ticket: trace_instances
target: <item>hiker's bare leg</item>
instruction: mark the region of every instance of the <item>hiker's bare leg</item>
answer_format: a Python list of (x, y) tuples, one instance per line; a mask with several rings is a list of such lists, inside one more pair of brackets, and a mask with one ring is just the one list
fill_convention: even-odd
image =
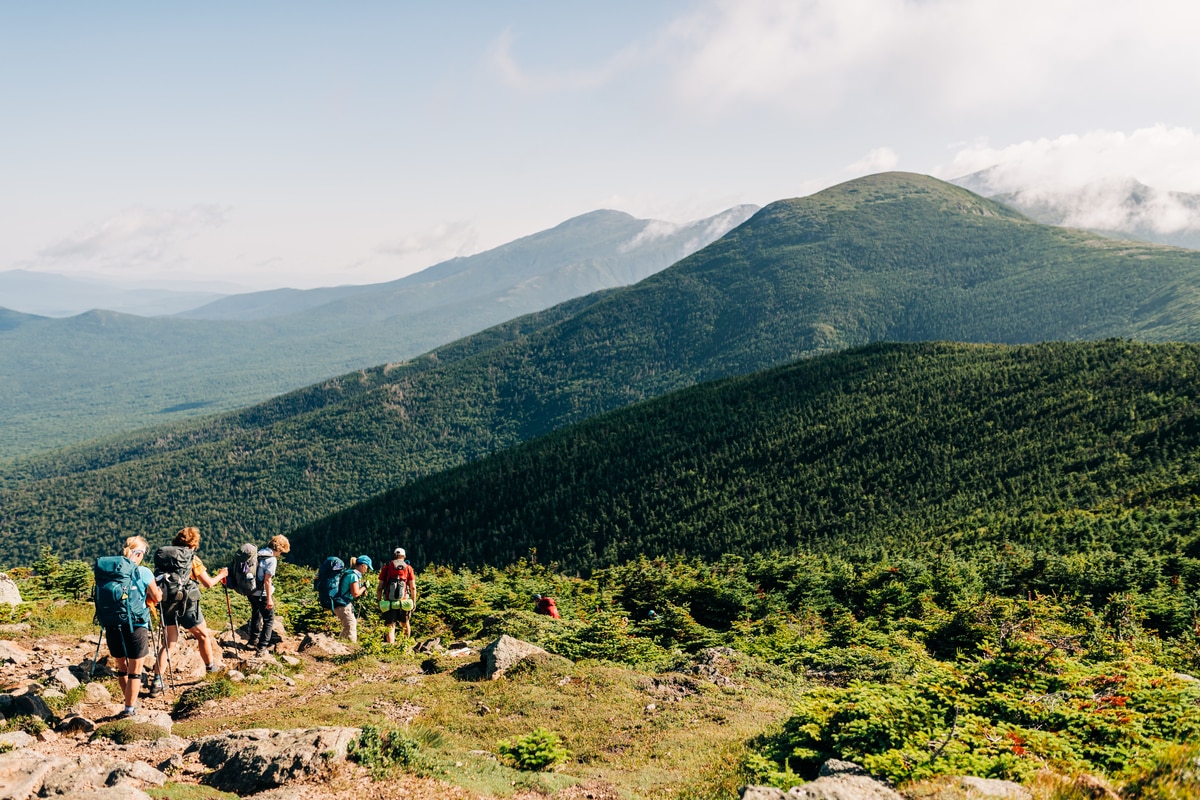
[(213, 636), (206, 626), (201, 625), (193, 628), (189, 629), (189, 633), (196, 639), (200, 656), (207, 669), (213, 662)]
[(165, 627), (166, 644), (159, 652), (154, 667), (153, 671), (156, 676), (161, 676), (170, 652), (179, 638), (179, 628), (175, 625), (169, 625)]
[(395, 638), (396, 627), (396, 623), (394, 622), (389, 625), (385, 638), (387, 644), (394, 644)]

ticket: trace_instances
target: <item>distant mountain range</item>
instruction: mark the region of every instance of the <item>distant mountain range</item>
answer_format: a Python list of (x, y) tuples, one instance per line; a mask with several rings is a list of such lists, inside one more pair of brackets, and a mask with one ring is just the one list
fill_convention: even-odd
[(178, 313), (218, 300), (236, 289), (220, 284), (198, 284), (186, 282), (157, 282), (128, 284), (101, 277), (80, 277), (18, 269), (0, 271), (0, 307), (36, 316), (63, 317), (76, 315), (94, 309), (102, 309), (144, 316), (154, 316)]
[(487, 252), (446, 262), (391, 283), (308, 290), (280, 290), (229, 296), (176, 317), (145, 318), (99, 310), (60, 320), (7, 312), (0, 323), (0, 406), (7, 422), (0, 430), (0, 460), (172, 420), (239, 407), (355, 368), (402, 360), (492, 325), (596, 290), (631, 284), (697, 250), (748, 218), (757, 207), (741, 206), (684, 226), (637, 218), (615, 211), (593, 212)]
[(196, 523), (209, 532), (211, 547), (294, 529), (364, 498), (602, 413), (711, 379), (746, 373), (879, 340), (1017, 343), (1121, 337), (1152, 341), (1200, 341), (1200, 252), (1115, 241), (1088, 233), (1038, 224), (997, 203), (925, 176), (890, 172), (853, 181), (805, 198), (775, 202), (708, 247), (628, 288), (607, 291), (506, 323), (409, 361), (353, 372), (239, 412), (146, 431), (110, 442), (23, 460), (0, 472), (0, 549), (49, 543), (83, 555), (107, 550), (123, 530), (165, 531)]
[(1033, 219), (1047, 224), (1078, 228), (1117, 238), (1166, 244), (1200, 250), (1200, 195), (1160, 190), (1143, 184), (1132, 178), (1111, 179), (1093, 182), (1074, 188), (1043, 186), (1020, 186), (996, 167), (955, 179), (953, 183), (1012, 207)]

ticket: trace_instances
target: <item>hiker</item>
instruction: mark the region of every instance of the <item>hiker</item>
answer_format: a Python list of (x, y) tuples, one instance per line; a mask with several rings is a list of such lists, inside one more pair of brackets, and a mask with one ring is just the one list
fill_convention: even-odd
[(377, 600), (389, 627), (385, 637), (388, 644), (394, 644), (397, 622), (402, 623), (405, 637), (411, 637), (410, 623), (416, 597), (415, 573), (410, 564), (406, 563), (406, 550), (398, 546), (393, 553), (393, 559), (383, 565), (380, 572), (377, 590)]
[(149, 606), (160, 602), (162, 594), (150, 570), (140, 565), (148, 549), (147, 541), (138, 535), (126, 539), (122, 557), (98, 557), (95, 567), (96, 597), (96, 614), (108, 642), (109, 652), (116, 661), (119, 685), (123, 695), (124, 707), (120, 717), (135, 717), (137, 712), (143, 662), (150, 653), (151, 621)]
[[(164, 628), (164, 645), (159, 653), (154, 666), (154, 680), (150, 687), (150, 697), (156, 696), (164, 691), (163, 674), (164, 665), (169, 662), (169, 655), (180, 637), (179, 628), (185, 628), (197, 642), (199, 653), (207, 672), (215, 672), (219, 667), (214, 658), (215, 636), (208, 630), (200, 605), (200, 589), (209, 589), (223, 581), (229, 571), (224, 567), (211, 577), (197, 553), (200, 541), (200, 530), (196, 527), (184, 527), (177, 532), (170, 546), (159, 548), (155, 555), (156, 581), (163, 591), (164, 599), (160, 605), (160, 612)], [(182, 596), (172, 600), (172, 588)]]
[(547, 615), (555, 619), (561, 618), (556, 606), (554, 598), (538, 594), (534, 594), (535, 604), (535, 612), (540, 614)]
[(370, 556), (362, 555), (356, 558), (351, 558), (349, 568), (344, 571), (340, 579), (338, 594), (333, 598), (334, 613), (342, 625), (342, 636), (352, 642), (357, 642), (357, 622), (352, 602), (366, 593), (366, 588), (363, 576), (374, 567)]
[(265, 658), (268, 654), (274, 631), (274, 579), (277, 569), (279, 557), (290, 552), (290, 542), (284, 535), (274, 535), (266, 547), (259, 550), (257, 556), (256, 587), (248, 597), (253, 611), (249, 626), (247, 647), (255, 650), (255, 658)]

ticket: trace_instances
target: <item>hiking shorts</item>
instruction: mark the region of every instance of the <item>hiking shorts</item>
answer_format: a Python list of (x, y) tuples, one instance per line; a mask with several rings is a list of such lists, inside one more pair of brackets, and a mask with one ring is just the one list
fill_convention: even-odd
[(199, 603), (189, 606), (184, 606), (177, 613), (164, 608), (163, 618), (165, 625), (176, 625), (182, 629), (190, 630), (204, 625), (205, 621)]
[(131, 629), (123, 627), (105, 627), (105, 634), (110, 654), (115, 658), (138, 659), (147, 657), (150, 652), (150, 633), (148, 628), (138, 627)]
[(412, 610), (404, 610), (399, 608), (398, 603), (396, 607), (383, 612), (383, 618), (386, 624), (392, 625), (409, 621), (412, 614)]

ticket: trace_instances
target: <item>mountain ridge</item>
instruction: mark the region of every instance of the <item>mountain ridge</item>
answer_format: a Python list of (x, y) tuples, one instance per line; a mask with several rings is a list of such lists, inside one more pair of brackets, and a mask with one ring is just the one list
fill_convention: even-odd
[[(22, 462), (0, 473), (0, 538), (22, 533), (40, 541), (55, 530), (117, 530), (140, 526), (198, 524), (223, 545), (251, 530), (264, 534), (289, 531), (350, 503), (595, 415), (707, 380), (743, 374), (888, 338), (1013, 343), (1111, 337), (1164, 341), (1200, 339), (1200, 308), (1190, 287), (1200, 283), (1200, 253), (1109, 240), (1082, 232), (1041, 225), (993, 202), (928, 177), (891, 173), (850, 182), (816, 195), (772, 204), (717, 242), (632, 286), (610, 292), (454, 345), (408, 362), (357, 371), (297, 392), (273, 404), (174, 429), (163, 429), (98, 447)], [(254, 416), (268, 408), (290, 409), (255, 425)]]

